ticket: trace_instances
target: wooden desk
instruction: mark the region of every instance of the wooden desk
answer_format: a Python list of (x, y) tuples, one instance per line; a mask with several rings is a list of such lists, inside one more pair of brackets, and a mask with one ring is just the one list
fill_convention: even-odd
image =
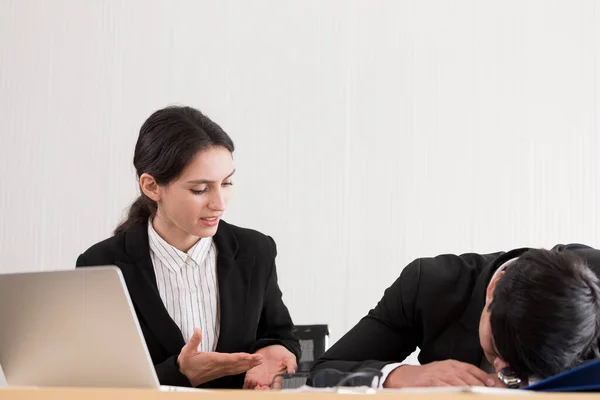
[(444, 393), (431, 394), (399, 393), (359, 394), (317, 393), (298, 393), (266, 392), (234, 390), (220, 390), (195, 392), (161, 392), (153, 390), (127, 389), (55, 388), (0, 388), (0, 400), (124, 400), (174, 400), (196, 399), (200, 398), (210, 400), (347, 400), (372, 398), (377, 395), (378, 400), (394, 399), (411, 400), (478, 400), (482, 399), (505, 400), (530, 399), (535, 400), (557, 400), (561, 399), (572, 400), (584, 400), (599, 399), (599, 394), (539, 393), (526, 394), (520, 396), (513, 394)]

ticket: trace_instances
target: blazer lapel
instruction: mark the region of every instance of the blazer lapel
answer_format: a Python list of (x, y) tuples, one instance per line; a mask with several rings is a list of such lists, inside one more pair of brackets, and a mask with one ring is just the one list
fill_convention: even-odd
[(125, 234), (125, 249), (133, 262), (116, 262), (117, 266), (122, 270), (131, 297), (139, 316), (169, 354), (178, 354), (185, 343), (179, 328), (168, 313), (160, 297), (158, 290), (152, 262), (150, 256), (150, 251), (146, 224), (138, 224)]
[(213, 238), (217, 252), (217, 276), (219, 291), (220, 313), (220, 331), (216, 352), (237, 352), (243, 350), (243, 332), (245, 325), (246, 308), (248, 291), (250, 283), (249, 274), (255, 262), (254, 256), (238, 254), (239, 246), (237, 239), (227, 223), (221, 220), (217, 233)]

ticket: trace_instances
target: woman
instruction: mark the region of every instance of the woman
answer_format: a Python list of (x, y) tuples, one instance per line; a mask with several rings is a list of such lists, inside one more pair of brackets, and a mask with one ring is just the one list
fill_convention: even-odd
[(234, 171), (232, 158), (233, 142), (221, 127), (197, 110), (187, 107), (169, 107), (153, 113), (141, 128), (135, 149), (134, 162), (142, 195), (131, 206), (127, 219), (116, 228), (114, 236), (95, 245), (78, 257), (77, 267), (117, 265), (122, 271), (161, 384), (168, 385), (221, 388), (266, 388), (276, 373), (294, 371), (300, 351), (299, 344), (293, 333), (293, 324), (278, 287), (275, 263), (276, 247), (273, 239), (258, 232), (231, 225), (221, 220), (229, 199)]

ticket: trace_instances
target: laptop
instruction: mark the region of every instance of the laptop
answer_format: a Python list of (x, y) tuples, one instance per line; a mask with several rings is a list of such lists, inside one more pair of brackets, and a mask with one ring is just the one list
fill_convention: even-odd
[(186, 391), (198, 389), (164, 386), (160, 385), (121, 272), (116, 266), (99, 267), (54, 271), (0, 274), (0, 376), (0, 382), (9, 386), (147, 388), (169, 391)]

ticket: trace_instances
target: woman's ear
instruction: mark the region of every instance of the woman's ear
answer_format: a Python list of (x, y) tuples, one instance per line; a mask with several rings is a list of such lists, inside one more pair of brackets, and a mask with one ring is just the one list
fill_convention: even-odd
[(156, 182), (154, 178), (150, 174), (144, 173), (140, 176), (139, 181), (140, 187), (143, 193), (148, 197), (157, 203), (160, 199), (160, 193), (159, 186)]

